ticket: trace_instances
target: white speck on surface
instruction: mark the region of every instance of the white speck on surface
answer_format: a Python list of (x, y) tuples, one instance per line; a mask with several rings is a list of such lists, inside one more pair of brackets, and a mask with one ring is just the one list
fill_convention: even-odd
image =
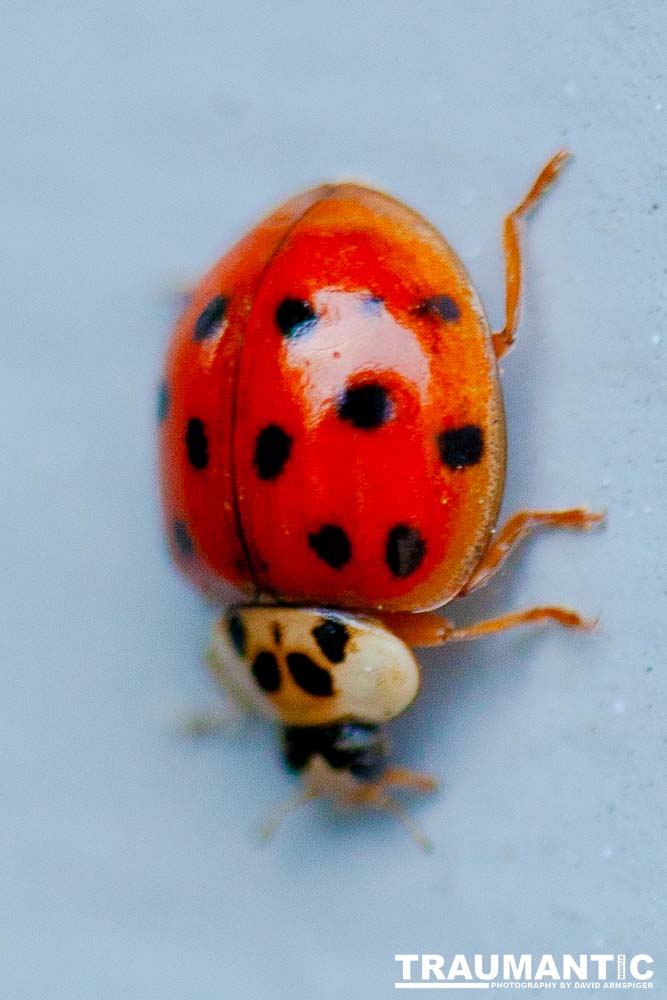
[(464, 207), (468, 206), (474, 202), (477, 196), (477, 192), (472, 186), (463, 184), (459, 187), (457, 193), (457, 202)]
[(660, 334), (654, 334), (651, 339), (652, 343), (657, 346), (661, 343), (662, 337)]
[(577, 84), (573, 81), (568, 81), (564, 86), (563, 90), (565, 95), (569, 98), (573, 99), (577, 97), (578, 93), (578, 89)]
[(608, 846), (603, 849), (601, 853), (601, 857), (606, 860), (612, 857), (614, 851), (612, 847)]
[(625, 701), (619, 699), (612, 704), (612, 710), (615, 714), (620, 715), (624, 713), (626, 709)]

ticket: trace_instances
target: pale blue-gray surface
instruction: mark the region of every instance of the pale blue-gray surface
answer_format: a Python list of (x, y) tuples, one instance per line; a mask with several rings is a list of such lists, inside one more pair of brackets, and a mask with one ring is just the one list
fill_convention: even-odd
[[(394, 952), (651, 952), (661, 959), (657, 996), (667, 996), (664, 936), (665, 528), (665, 310), (667, 306), (665, 12), (662, 2), (286, 2), (149, 2), (5, 3), (2, 10), (2, 436), (2, 715), (0, 996), (9, 1000), (262, 997), (379, 999), (394, 995)], [(280, 767), (272, 732), (258, 725), (241, 741), (193, 746), (173, 735), (172, 718), (216, 698), (200, 662), (212, 611), (169, 569), (154, 496), (154, 392), (171, 316), (169, 288), (192, 278), (280, 198), (323, 179), (355, 176), (383, 187), (431, 217), (462, 253), (494, 324), (502, 323), (501, 221), (547, 156), (566, 143), (577, 159), (529, 224), (526, 307), (518, 347), (505, 364), (511, 454), (505, 510), (586, 502), (611, 511), (607, 532), (537, 540), (483, 595), (454, 610), (461, 620), (543, 601), (560, 601), (603, 616), (598, 635), (513, 634), (424, 656), (425, 692), (394, 729), (397, 758), (442, 776), (442, 793), (413, 810), (437, 847), (425, 858), (390, 819), (334, 820), (312, 808), (292, 817), (270, 846), (257, 845), (257, 823), (293, 786)]]

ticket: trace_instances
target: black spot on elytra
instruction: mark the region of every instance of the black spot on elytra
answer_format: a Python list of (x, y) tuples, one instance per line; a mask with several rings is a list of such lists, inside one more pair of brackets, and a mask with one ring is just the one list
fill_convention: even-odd
[(404, 578), (416, 571), (423, 561), (426, 551), (426, 544), (419, 531), (404, 524), (399, 524), (390, 530), (387, 538), (385, 558), (390, 571), (395, 577)]
[(231, 612), (228, 618), (228, 629), (231, 641), (237, 653), (241, 657), (246, 657), (247, 641), (246, 628), (240, 615), (235, 612)]
[(198, 418), (191, 418), (188, 422), (185, 438), (187, 453), (189, 462), (195, 469), (202, 470), (206, 468), (209, 460), (208, 451), (208, 444), (205, 426), (202, 420)]
[(458, 305), (454, 299), (445, 294), (430, 297), (424, 300), (420, 307), (420, 310), (439, 317), (446, 322), (456, 322), (460, 317), (460, 310)]
[(350, 422), (356, 427), (362, 429), (371, 429), (384, 425), (391, 417), (393, 408), (388, 391), (380, 383), (370, 383), (347, 388), (338, 405), (338, 416), (342, 419)]
[(468, 466), (478, 464), (482, 457), (484, 446), (482, 429), (476, 425), (467, 425), (462, 427), (445, 431), (437, 435), (437, 443), (442, 463), (452, 469), (458, 469)]
[(290, 455), (293, 439), (281, 427), (272, 424), (262, 429), (257, 437), (253, 462), (259, 477), (264, 480), (270, 480), (276, 478), (281, 472)]
[(321, 667), (306, 654), (295, 652), (287, 654), (287, 664), (295, 683), (304, 691), (314, 696), (324, 697), (332, 695), (333, 689), (331, 676), (327, 670)]
[(225, 319), (228, 305), (228, 300), (225, 296), (219, 295), (210, 301), (198, 318), (195, 325), (194, 332), (194, 340), (199, 341), (204, 340), (215, 334)]
[(344, 660), (346, 646), (349, 640), (349, 631), (343, 623), (335, 619), (328, 618), (323, 620), (320, 624), (313, 628), (312, 633), (321, 651), (331, 663), (339, 663)]
[(188, 557), (192, 555), (194, 551), (194, 544), (185, 523), (180, 520), (176, 520), (173, 526), (173, 536), (176, 547), (179, 553), (184, 557)]
[(156, 413), (158, 422), (162, 422), (167, 418), (170, 407), (170, 394), (166, 382), (162, 382), (158, 388), (156, 406)]
[(373, 780), (380, 776), (385, 767), (389, 751), (388, 742), (378, 727), (372, 724), (350, 721), (328, 725), (308, 727), (288, 726), (283, 731), (283, 753), (286, 764), (290, 769), (298, 772), (303, 770), (315, 755), (321, 755), (334, 769), (347, 770), (361, 780)]
[(333, 569), (340, 569), (350, 561), (351, 555), (351, 546), (348, 536), (340, 526), (328, 524), (323, 526), (319, 531), (308, 535), (308, 541), (310, 546), (320, 559)]
[(284, 336), (290, 338), (301, 336), (308, 331), (317, 318), (316, 314), (312, 306), (308, 301), (288, 298), (281, 301), (276, 310), (275, 318), (278, 327)]
[(268, 693), (274, 693), (280, 688), (280, 673), (278, 663), (275, 656), (271, 652), (263, 651), (256, 656), (252, 666), (252, 672), (255, 679), (261, 688)]

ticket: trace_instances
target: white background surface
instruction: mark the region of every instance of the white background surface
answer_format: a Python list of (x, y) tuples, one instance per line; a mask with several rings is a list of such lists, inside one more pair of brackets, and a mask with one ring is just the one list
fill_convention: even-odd
[[(667, 997), (665, 934), (664, 410), (667, 285), (666, 17), (662, 2), (435, 2), (149, 3), (84, 2), (2, 5), (2, 297), (2, 715), (0, 996), (9, 1000), (260, 997), (377, 999), (394, 996), (395, 952), (651, 952), (657, 960), (656, 997)], [(410, 713), (392, 727), (397, 759), (441, 776), (441, 794), (413, 808), (437, 849), (422, 857), (392, 821), (374, 816), (340, 821), (313, 807), (290, 819), (272, 844), (257, 844), (257, 822), (290, 791), (270, 728), (255, 726), (240, 742), (191, 745), (173, 735), (172, 719), (217, 697), (200, 663), (212, 613), (170, 568), (163, 550), (154, 483), (154, 391), (172, 316), (169, 287), (196, 276), (279, 199), (319, 181), (354, 176), (385, 188), (428, 216), (462, 254), (494, 325), (502, 324), (501, 222), (547, 157), (565, 143), (577, 159), (529, 224), (526, 308), (518, 345), (504, 366), (511, 453), (505, 510), (586, 502), (610, 510), (609, 528), (592, 536), (542, 536), (482, 595), (447, 612), (462, 621), (536, 603), (559, 601), (603, 617), (595, 637), (545, 631), (504, 636), (424, 656), (425, 689)]]

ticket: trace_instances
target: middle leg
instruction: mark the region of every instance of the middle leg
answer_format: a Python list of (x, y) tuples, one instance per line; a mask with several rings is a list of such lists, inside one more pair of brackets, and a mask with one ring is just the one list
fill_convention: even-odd
[(495, 537), (469, 580), (460, 593), (460, 597), (470, 593), (483, 586), (495, 575), (518, 545), (526, 539), (536, 530), (546, 528), (563, 528), (573, 530), (588, 530), (602, 523), (605, 518), (604, 513), (591, 512), (586, 508), (575, 508), (561, 511), (521, 511), (513, 515)]

